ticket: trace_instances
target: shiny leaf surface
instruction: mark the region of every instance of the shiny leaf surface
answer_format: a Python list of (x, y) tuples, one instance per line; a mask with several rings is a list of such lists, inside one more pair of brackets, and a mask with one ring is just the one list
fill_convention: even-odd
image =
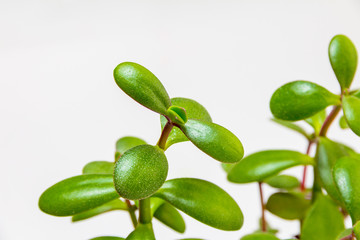
[(278, 238), (274, 235), (270, 233), (252, 233), (254, 234), (250, 234), (245, 236), (240, 239), (242, 240), (279, 240), (279, 238)]
[(177, 106), (174, 105), (169, 107), (167, 116), (171, 119), (171, 121), (177, 124), (182, 125), (186, 123), (188, 118), (187, 117), (186, 111), (184, 108)]
[(120, 153), (120, 155), (122, 155), (128, 150), (134, 147), (147, 144), (145, 141), (139, 138), (130, 136), (125, 136), (127, 137), (123, 137), (117, 140), (116, 145), (116, 151)]
[(127, 240), (155, 240), (155, 238), (152, 227), (152, 226), (151, 222), (150, 224), (138, 224), (136, 228), (126, 239)]
[(286, 189), (288, 190), (300, 187), (300, 183), (298, 179), (296, 177), (288, 175), (277, 175), (264, 180), (264, 182), (271, 186), (272, 187), (282, 189)]
[(166, 202), (160, 206), (154, 213), (154, 217), (167, 226), (180, 233), (184, 233), (185, 231), (185, 224), (184, 220), (181, 215), (173, 206)]
[(114, 168), (114, 164), (113, 162), (103, 161), (94, 161), (85, 165), (82, 171), (84, 175), (85, 174), (113, 174)]
[(346, 96), (344, 97), (343, 98), (343, 109), (345, 118), (350, 128), (353, 132), (359, 136), (360, 136), (360, 98), (354, 97), (356, 96)]

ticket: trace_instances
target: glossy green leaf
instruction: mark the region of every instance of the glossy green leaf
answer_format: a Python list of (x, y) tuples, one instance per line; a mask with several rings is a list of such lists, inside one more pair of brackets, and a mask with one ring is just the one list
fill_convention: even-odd
[(242, 144), (238, 138), (231, 132), (225, 128), (219, 125), (213, 123), (196, 120), (191, 120), (189, 119), (185, 125), (181, 126), (181, 129), (191, 142), (201, 150), (213, 158), (219, 161), (228, 163), (232, 163), (240, 161), (243, 156), (244, 152)]
[(353, 229), (354, 234), (358, 240), (359, 238), (360, 240), (360, 221), (358, 221), (354, 224)]
[(270, 196), (268, 200), (265, 208), (275, 215), (284, 219), (290, 220), (299, 219), (303, 219), (304, 215), (311, 204), (310, 200), (305, 198), (305, 195), (301, 193), (279, 192)]
[(331, 41), (329, 47), (329, 57), (331, 65), (340, 84), (342, 89), (346, 89), (349, 88), (353, 80), (356, 71), (357, 65), (357, 53), (356, 49), (354, 45), (349, 38), (343, 35), (336, 35)]
[(181, 215), (173, 206), (166, 202), (160, 206), (156, 211), (153, 216), (167, 226), (178, 232), (183, 233), (185, 232), (185, 224), (184, 220)]
[(341, 157), (335, 164), (333, 170), (333, 176), (337, 187), (340, 193), (342, 199), (345, 204), (346, 209), (349, 213), (352, 219), (352, 222), (355, 223), (360, 220), (360, 159), (357, 159), (349, 157)]
[(240, 239), (242, 240), (279, 240), (279, 238), (278, 238), (274, 235), (270, 233), (252, 233), (254, 234), (250, 234), (245, 236)]
[(115, 164), (114, 177), (115, 188), (122, 197), (133, 200), (138, 199), (142, 199), (148, 197), (160, 188), (166, 179), (168, 170), (168, 163), (164, 152), (158, 146), (144, 145), (140, 145), (125, 152)]
[(167, 115), (167, 110), (171, 104), (170, 99), (167, 92), (162, 84), (154, 74), (144, 67), (136, 63), (128, 62), (123, 62), (117, 66), (114, 70), (114, 75), (115, 81), (120, 88), (128, 95), (136, 101), (146, 107), (150, 109), (163, 115)]
[(270, 103), (270, 108), (272, 113), (276, 118), (284, 120), (295, 121), (305, 119), (310, 117), (314, 115), (327, 107), (327, 106), (340, 104), (340, 97), (330, 92), (326, 89), (314, 83), (306, 81), (295, 81), (286, 84), (276, 90), (272, 96)]
[(315, 203), (312, 206), (308, 211), (305, 218), (303, 222), (301, 234), (301, 240), (316, 240), (323, 239), (330, 240), (334, 239), (345, 229), (343, 217), (338, 208), (331, 199), (323, 195), (319, 195), (316, 199)]
[(126, 239), (127, 240), (155, 240), (155, 238), (151, 223), (147, 224), (138, 224), (136, 228)]
[(82, 171), (84, 175), (85, 174), (113, 174), (114, 168), (114, 164), (113, 162), (103, 161), (94, 161), (85, 165)]
[(102, 237), (98, 237), (90, 239), (91, 240), (125, 240), (124, 238), (111, 236), (104, 236)]
[(228, 180), (232, 182), (239, 183), (259, 182), (263, 181), (267, 178), (276, 175), (283, 170), (296, 166), (301, 165), (305, 165), (314, 164), (313, 159), (307, 155), (295, 151), (285, 150), (266, 150), (268, 151), (263, 151), (252, 154), (246, 157), (234, 166), (230, 171), (228, 175)]
[(139, 138), (130, 136), (125, 136), (127, 137), (123, 137), (117, 140), (116, 145), (116, 151), (120, 153), (120, 155), (122, 155), (128, 150), (134, 147), (147, 144), (145, 141)]
[(119, 199), (114, 199), (116, 200), (111, 201), (100, 206), (81, 213), (77, 214), (72, 217), (72, 221), (75, 222), (91, 218), (100, 214), (115, 210), (127, 210), (128, 208), (126, 204), (127, 203), (125, 203)]
[[(164, 200), (159, 198), (153, 197), (151, 197), (150, 200), (150, 206), (151, 212), (151, 216), (154, 216), (154, 214), (160, 206), (164, 204), (165, 202)], [(136, 202), (136, 206), (139, 207), (139, 204), (137, 200)]]
[(54, 185), (46, 190), (41, 196), (39, 200), (39, 207), (44, 212), (56, 216), (70, 216), (95, 208), (103, 204), (118, 198), (120, 198), (114, 187), (112, 175), (104, 174), (92, 174), (87, 175), (81, 175), (66, 179)]
[(340, 128), (344, 129), (348, 129), (349, 127), (346, 121), (345, 116), (341, 116), (339, 119), (339, 124)]
[(360, 98), (360, 90), (355, 91), (352, 95), (353, 96), (359, 98)]
[(325, 109), (317, 113), (309, 118), (305, 119), (305, 120), (309, 125), (313, 127), (314, 130), (316, 135), (318, 135), (320, 132), (322, 126), (326, 118), (326, 113)]
[(352, 96), (344, 96), (342, 102), (343, 100), (343, 107), (344, 115), (349, 126), (352, 131), (359, 136), (360, 136), (360, 98), (359, 98)]
[[(172, 104), (183, 108), (186, 110), (186, 114), (188, 119), (193, 119), (200, 120), (208, 122), (212, 122), (211, 118), (209, 114), (205, 108), (202, 105), (195, 101), (191, 99), (183, 98), (172, 98), (171, 100)], [(173, 144), (181, 142), (188, 141), (188, 139), (182, 132), (179, 128), (175, 127), (174, 127), (170, 133), (168, 139), (167, 138), (166, 148), (170, 147)], [(164, 116), (160, 116), (160, 117), (161, 124), (162, 130), (167, 122), (166, 118)]]
[(310, 135), (301, 127), (294, 123), (293, 122), (279, 119), (273, 118), (271, 120), (287, 128), (297, 132), (304, 136), (305, 138), (310, 139)]
[(352, 234), (352, 229), (350, 228), (348, 229), (346, 229), (337, 236), (336, 240), (343, 240), (343, 238), (348, 236)]
[(296, 177), (288, 175), (277, 175), (264, 180), (264, 182), (271, 186), (272, 187), (282, 189), (286, 189), (288, 190), (300, 187), (300, 183), (298, 179)]
[(182, 211), (199, 221), (218, 229), (227, 230), (239, 230), (243, 223), (243, 215), (238, 205), (224, 190), (213, 184), (204, 180), (188, 178), (179, 178), (166, 181), (157, 193), (155, 193), (154, 197), (158, 197), (163, 199)]
[(168, 115), (167, 115), (171, 120), (172, 122), (177, 124), (182, 125), (186, 123), (188, 118), (187, 117), (186, 110), (183, 108), (178, 106), (172, 105), (174, 106), (170, 106), (168, 110)]

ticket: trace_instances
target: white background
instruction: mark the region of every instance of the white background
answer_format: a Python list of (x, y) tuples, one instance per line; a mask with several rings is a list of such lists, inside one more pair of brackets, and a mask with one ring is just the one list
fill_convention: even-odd
[[(108, 235), (126, 236), (132, 229), (127, 212), (114, 212), (86, 221), (72, 224), (69, 218), (56, 218), (40, 212), (37, 203), (40, 194), (51, 185), (63, 179), (79, 174), (86, 163), (95, 160), (113, 160), (114, 144), (120, 136), (131, 135), (140, 137), (152, 144), (156, 143), (160, 133), (159, 116), (132, 100), (117, 87), (112, 76), (113, 67), (124, 61), (134, 61), (150, 69), (163, 83), (171, 97), (187, 97), (195, 99), (207, 108), (215, 122), (233, 131), (243, 142), (247, 154), (264, 149), (279, 148), (305, 151), (306, 143), (301, 136), (281, 128), (270, 121), (269, 100), (274, 90), (286, 82), (299, 79), (313, 81), (338, 94), (339, 88), (329, 63), (327, 53), (328, 43), (333, 36), (340, 33), (348, 35), (360, 50), (360, 1), (314, 1), (239, 0), (235, 1), (110, 1), (90, 0), (82, 1), (58, 0), (8, 1), (0, 0), (0, 190), (0, 240), (34, 239), (39, 240), (88, 239), (95, 236)], [(168, 178), (181, 177), (195, 177), (212, 181), (226, 190), (236, 199), (246, 218), (241, 231), (229, 232), (213, 229), (186, 216), (187, 228), (185, 235), (175, 233), (158, 222), (153, 223), (156, 235), (161, 240), (178, 239), (182, 237), (200, 237), (211, 240), (236, 239), (256, 229), (260, 214), (257, 184), (239, 185), (228, 183), (219, 163), (196, 149), (191, 143), (183, 143), (171, 147), (167, 153), (170, 167)], [(267, 216), (280, 231), (280, 237), (290, 237), (298, 232), (298, 221), (284, 222), (268, 212)], [(359, 151), (359, 138), (349, 131), (341, 131), (335, 123), (328, 135), (337, 140), (341, 139)], [(354, 87), (360, 87), (359, 73), (354, 79)], [(290, 170), (296, 177), (301, 175), (301, 168)], [(274, 190), (266, 187), (266, 197)], [(311, 186), (311, 175), (307, 185)]]

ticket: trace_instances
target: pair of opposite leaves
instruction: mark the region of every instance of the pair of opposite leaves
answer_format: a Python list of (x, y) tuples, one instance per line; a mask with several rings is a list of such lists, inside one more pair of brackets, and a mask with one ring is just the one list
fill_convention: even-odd
[(350, 39), (343, 35), (336, 35), (331, 41), (329, 47), (329, 58), (334, 71), (344, 96), (340, 100), (340, 96), (333, 94), (323, 87), (311, 82), (305, 81), (295, 81), (284, 85), (275, 91), (270, 102), (270, 108), (274, 116), (279, 119), (291, 121), (303, 120), (312, 116), (331, 105), (342, 105), (345, 118), (347, 123), (354, 133), (360, 136), (360, 91), (349, 92), (349, 88), (353, 80), (357, 66), (357, 51)]

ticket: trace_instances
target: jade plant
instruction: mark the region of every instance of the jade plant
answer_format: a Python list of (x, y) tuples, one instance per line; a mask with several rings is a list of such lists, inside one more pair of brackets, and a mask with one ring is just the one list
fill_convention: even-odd
[[(237, 184), (258, 183), (262, 211), (259, 231), (243, 237), (242, 240), (276, 240), (277, 230), (273, 229), (266, 220), (265, 213), (269, 212), (283, 219), (299, 221), (300, 225), (300, 232), (295, 236), (290, 236), (288, 238), (306, 240), (333, 240), (360, 239), (360, 155), (351, 148), (328, 137), (327, 132), (341, 110), (344, 114), (340, 119), (340, 128), (350, 128), (356, 135), (360, 136), (360, 90), (351, 88), (357, 65), (357, 50), (349, 38), (343, 35), (337, 35), (330, 42), (328, 52), (331, 65), (340, 86), (340, 94), (335, 94), (315, 83), (301, 80), (287, 83), (276, 90), (273, 94), (270, 101), (270, 109), (274, 117), (273, 121), (302, 135), (307, 140), (307, 149), (305, 153), (287, 150), (267, 150), (254, 153), (247, 156), (237, 163), (233, 164), (223, 164), (229, 181)], [(296, 166), (304, 166), (301, 180), (293, 176), (281, 173), (282, 171)], [(265, 202), (263, 191), (264, 184), (277, 189)], [(307, 170), (310, 165), (313, 170), (313, 181), (310, 188), (306, 187)], [(350, 216), (352, 224), (351, 228), (345, 229), (345, 219)], [(304, 125), (309, 124), (313, 132), (310, 133), (304, 129)], [(299, 124), (294, 122), (305, 122)], [(330, 111), (326, 108), (331, 107)]]
[[(105, 236), (93, 238), (98, 240), (105, 239), (154, 240), (155, 236), (152, 225), (152, 221), (155, 217), (167, 226), (180, 233), (185, 232), (185, 223), (178, 209), (203, 223), (218, 229), (232, 231), (240, 229), (243, 223), (243, 216), (239, 207), (230, 195), (216, 185), (204, 180), (193, 178), (180, 178), (167, 180), (168, 162), (165, 151), (174, 144), (190, 140), (196, 147), (213, 158), (224, 163), (236, 163), (242, 159), (244, 152), (242, 144), (236, 136), (225, 128), (212, 122), (210, 115), (204, 107), (194, 100), (185, 98), (174, 98), (170, 99), (163, 85), (154, 74), (144, 67), (135, 63), (125, 62), (118, 65), (114, 70), (115, 83), (129, 96), (142, 105), (160, 115), (161, 133), (156, 145), (148, 144), (140, 138), (128, 136), (120, 138), (116, 143), (116, 148), (114, 161), (93, 161), (84, 166), (82, 174), (60, 181), (46, 190), (39, 199), (39, 206), (42, 211), (53, 216), (70, 216), (74, 222), (90, 218), (109, 211), (128, 211), (134, 230), (127, 236), (123, 233), (118, 233), (123, 237)], [(138, 124), (145, 124), (140, 120)]]

